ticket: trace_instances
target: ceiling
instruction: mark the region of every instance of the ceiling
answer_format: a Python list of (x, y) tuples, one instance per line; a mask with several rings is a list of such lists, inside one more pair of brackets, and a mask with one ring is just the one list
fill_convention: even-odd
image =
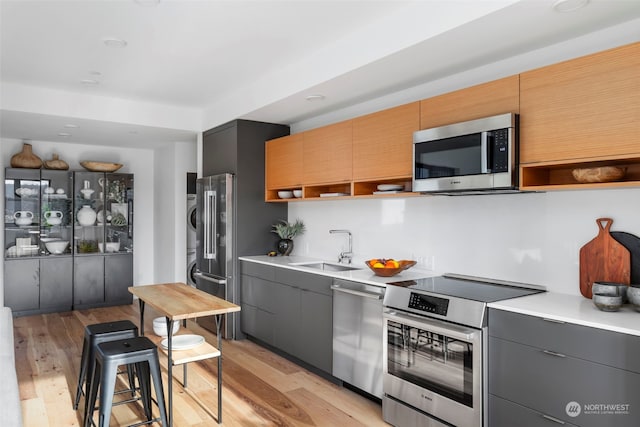
[[(122, 145), (143, 147), (168, 142), (195, 140), (195, 133), (236, 117), (290, 124), (331, 111), (577, 37), (640, 17), (640, 1), (630, 0), (590, 0), (588, 6), (570, 14), (552, 11), (553, 0), (308, 1), (178, 1), (174, 0), (0, 1), (0, 79), (5, 87), (30, 88), (30, 93), (68, 94), (70, 99), (104, 103), (125, 100), (137, 111), (151, 105), (198, 114), (197, 125), (165, 124), (164, 120), (111, 120), (109, 115), (82, 114), (91, 109), (79, 104), (72, 115), (24, 107), (14, 99), (0, 99), (0, 133), (1, 137), (108, 145), (117, 140)], [(126, 47), (108, 47), (106, 39), (125, 39)], [(304, 99), (309, 94), (322, 94), (326, 99), (313, 103)], [(81, 81), (94, 79), (94, 85)], [(72, 123), (78, 128), (63, 128)]]

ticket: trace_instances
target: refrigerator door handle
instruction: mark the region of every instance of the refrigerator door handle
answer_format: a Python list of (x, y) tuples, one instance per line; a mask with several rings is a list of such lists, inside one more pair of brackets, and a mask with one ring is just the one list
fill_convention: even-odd
[(195, 275), (195, 276), (204, 280), (212, 282), (218, 284), (226, 284), (227, 280), (225, 279), (208, 276), (200, 272), (197, 272), (193, 274)]
[(203, 259), (217, 259), (216, 249), (217, 217), (216, 207), (217, 201), (217, 195), (215, 190), (208, 190), (204, 192), (204, 205), (203, 220), (204, 232)]

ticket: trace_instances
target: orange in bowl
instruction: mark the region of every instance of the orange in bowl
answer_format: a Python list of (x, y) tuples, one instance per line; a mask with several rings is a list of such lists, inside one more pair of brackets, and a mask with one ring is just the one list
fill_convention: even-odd
[(404, 260), (384, 259), (373, 259), (365, 261), (365, 264), (372, 270), (375, 275), (383, 277), (390, 277), (395, 275), (415, 265), (417, 261)]

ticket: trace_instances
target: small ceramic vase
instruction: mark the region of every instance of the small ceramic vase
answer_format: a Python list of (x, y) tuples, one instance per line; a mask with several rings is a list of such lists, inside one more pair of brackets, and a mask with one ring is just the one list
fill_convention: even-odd
[(32, 145), (27, 143), (23, 143), (23, 147), (22, 151), (12, 156), (10, 163), (12, 167), (16, 168), (20, 168), (39, 169), (43, 164), (41, 159), (33, 153), (32, 149)]
[(90, 226), (95, 224), (96, 219), (97, 215), (95, 211), (88, 205), (84, 205), (78, 212), (76, 216), (78, 223), (82, 226)]

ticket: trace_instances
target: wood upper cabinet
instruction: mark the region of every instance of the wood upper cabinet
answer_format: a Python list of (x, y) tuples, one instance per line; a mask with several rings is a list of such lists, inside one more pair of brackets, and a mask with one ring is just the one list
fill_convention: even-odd
[(544, 162), (573, 163), (597, 160), (610, 160), (639, 157), (640, 151), (640, 42), (613, 49), (541, 68), (521, 74), (520, 160), (521, 164)]
[(506, 113), (520, 113), (519, 75), (512, 76), (463, 89), (430, 98), (420, 101), (420, 129), (424, 129)]
[(398, 177), (408, 177), (412, 175), (412, 168), (413, 132), (419, 130), (420, 120), (420, 102), (415, 102), (353, 119), (353, 180), (388, 179)]
[(346, 182), (352, 180), (352, 121), (350, 120), (303, 132), (303, 184), (308, 185)]
[(303, 172), (303, 134), (299, 133), (267, 141), (265, 145), (266, 177), (266, 188), (270, 190), (293, 188), (298, 188), (302, 186)]

